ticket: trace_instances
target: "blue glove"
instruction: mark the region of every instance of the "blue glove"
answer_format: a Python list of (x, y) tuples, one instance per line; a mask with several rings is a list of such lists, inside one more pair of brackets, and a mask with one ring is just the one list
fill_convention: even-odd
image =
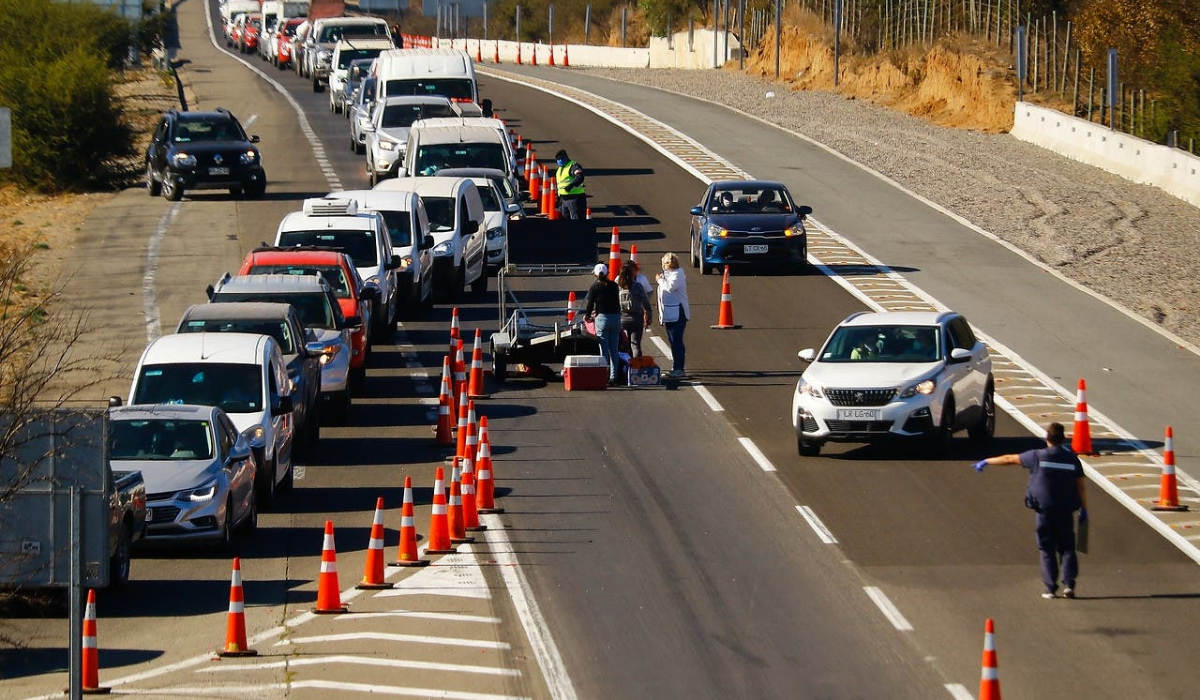
[(984, 469), (987, 465), (987, 460), (981, 460), (974, 464), (974, 468), (977, 472), (982, 473)]
[(1079, 511), (1079, 522), (1088, 522), (1088, 513), (1086, 508), (1081, 508)]

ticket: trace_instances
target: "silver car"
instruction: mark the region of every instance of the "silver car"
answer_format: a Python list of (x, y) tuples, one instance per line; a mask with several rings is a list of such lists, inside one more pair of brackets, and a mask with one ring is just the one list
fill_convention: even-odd
[(222, 409), (210, 406), (158, 405), (132, 405), (109, 409), (109, 457), (115, 470), (140, 470), (146, 484), (147, 500), (146, 523), (148, 540), (201, 540), (229, 548), (235, 529), (250, 533), (257, 529), (258, 512), (254, 486), (256, 465), (248, 437), (240, 433)]
[(366, 135), (365, 127), (370, 125), (374, 108), (377, 82), (375, 77), (365, 77), (359, 85), (355, 88), (348, 101), (346, 111), (349, 123), (351, 151), (360, 154), (365, 153)]

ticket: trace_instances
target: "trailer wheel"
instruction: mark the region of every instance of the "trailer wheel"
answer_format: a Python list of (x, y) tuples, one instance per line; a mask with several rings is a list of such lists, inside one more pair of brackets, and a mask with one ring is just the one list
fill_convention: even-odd
[(500, 382), (504, 382), (507, 377), (507, 358), (506, 353), (497, 350), (493, 344), (491, 348), (492, 366), (492, 374), (495, 381)]

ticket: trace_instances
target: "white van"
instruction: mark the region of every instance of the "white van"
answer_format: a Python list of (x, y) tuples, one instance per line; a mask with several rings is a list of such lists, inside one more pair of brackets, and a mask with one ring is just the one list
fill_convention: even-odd
[[(481, 126), (446, 125), (442, 126), (427, 125), (426, 119), (413, 123), (409, 130), (403, 169), (405, 176), (414, 177), (435, 175), (440, 170), (451, 168), (492, 168), (511, 173), (515, 168), (511, 147), (507, 139), (491, 127)], [(456, 125), (461, 120), (449, 120)]]
[(487, 289), (485, 214), (481, 198), (473, 182), (466, 178), (435, 177), (389, 179), (377, 184), (375, 191), (412, 191), (419, 195), (427, 213), (430, 233), (434, 240), (433, 253), (434, 287), (452, 300), (460, 299), (468, 283), (474, 295), (483, 295)]
[(414, 191), (351, 190), (332, 193), (326, 197), (355, 200), (360, 207), (378, 212), (384, 217), (394, 253), (400, 257), (398, 276), (400, 314), (406, 318), (415, 318), (433, 307), (433, 261), (432, 252), (435, 242), (430, 233), (429, 220), (420, 196)]
[(424, 96), (441, 95), (459, 103), (478, 103), (478, 93), (474, 65), (470, 56), (465, 51), (452, 49), (393, 49), (385, 52), (378, 57), (374, 70), (379, 86), (377, 99), (382, 100), (388, 97), (416, 95)]
[[(456, 165), (452, 167), (466, 167), (471, 168), (484, 167), (501, 170), (513, 177), (517, 177), (516, 166), (516, 155), (506, 127), (502, 120), (495, 118), (459, 116), (455, 117), (432, 118), (428, 117), (412, 126), (426, 129), (446, 127), (483, 127), (495, 130), (499, 142), (505, 150), (508, 167), (501, 167), (497, 165), (480, 165), (472, 164)], [(433, 142), (426, 136), (424, 141), (427, 145)], [(478, 132), (459, 132), (464, 135), (477, 133)]]

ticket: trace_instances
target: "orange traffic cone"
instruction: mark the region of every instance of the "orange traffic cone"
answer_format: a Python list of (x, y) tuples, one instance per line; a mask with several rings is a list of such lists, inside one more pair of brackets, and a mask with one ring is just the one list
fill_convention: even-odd
[(498, 39), (495, 43), (493, 58), (493, 62), (496, 64), (500, 64), (499, 49), (499, 44)]
[(608, 264), (609, 270), (609, 280), (615, 280), (620, 271), (621, 263), (621, 251), (619, 241), (619, 232), (618, 227), (613, 226), (610, 244), (610, 256)]
[(426, 554), (452, 554), (458, 551), (451, 545), (443, 467), (438, 466), (435, 471), (435, 477), (429, 539), (426, 549)]
[(558, 206), (557, 186), (548, 187), (549, 191), (547, 215), (550, 220), (557, 220), (561, 217)]
[(459, 337), (456, 342), (457, 346), (455, 354), (455, 363), (453, 369), (453, 380), (455, 384), (455, 390), (458, 395), (467, 395), (467, 369), (465, 361), (463, 339)]
[(362, 580), (356, 585), (356, 589), (384, 589), (390, 588), (394, 586), (384, 580), (384, 535), (383, 516), (384, 504), (383, 497), (378, 497), (370, 533), (367, 555), (364, 564), (364, 572)]
[(738, 329), (742, 326), (733, 323), (733, 314), (732, 299), (730, 283), (730, 270), (727, 264), (724, 269), (721, 298), (719, 312), (718, 324), (709, 327), (713, 329)]
[(341, 604), (334, 540), (334, 529), (332, 521), (327, 520), (325, 526), (316, 605), (312, 612), (319, 614), (328, 614), (345, 613), (349, 609)]
[(459, 470), (457, 457), (451, 472), (448, 521), (451, 544), (474, 542), (474, 538), (466, 535), (464, 516), (461, 492), (461, 474)]
[(453, 433), (453, 421), (452, 416), (453, 406), (450, 385), (449, 357), (444, 359), (435, 438), (435, 443), (440, 446), (455, 445)]
[(467, 434), (468, 417), (469, 409), (469, 400), (465, 391), (460, 394), (457, 422), (456, 447), (454, 458), (456, 466), (457, 460), (461, 458), (465, 451), (465, 446)]
[(982, 655), (982, 672), (978, 700), (1001, 700), (994, 636), (994, 624), (992, 619), (988, 618), (985, 623), (985, 634), (984, 647)]
[(1085, 380), (1081, 378), (1078, 382), (1078, 388), (1072, 440), (1072, 450), (1078, 455), (1095, 455), (1091, 439), (1086, 396), (1086, 385)]
[(518, 42), (517, 46), (516, 65), (522, 65), (522, 55), (521, 44), (522, 43)]
[[(524, 176), (527, 184), (532, 184), (534, 167), (536, 162), (536, 154), (535, 150), (530, 142), (526, 142), (526, 169)], [(531, 201), (536, 201), (536, 199), (531, 190)]]
[(590, 207), (589, 207), (585, 209), (585, 219), (590, 220), (592, 217), (592, 213)]
[(488, 420), (486, 416), (481, 416), (479, 422), (479, 447), (477, 463), (477, 472), (478, 476), (476, 500), (478, 512), (482, 514), (493, 513), (503, 513), (505, 509), (496, 507), (494, 501), (494, 470), (491, 456), (490, 437), (488, 427)]
[(401, 516), (400, 542), (398, 560), (392, 563), (393, 566), (410, 567), (417, 567), (429, 565), (429, 560), (421, 559), (418, 552), (417, 543), (418, 538), (415, 526), (414, 504), (411, 477), (406, 475), (404, 483), (404, 489)]
[(472, 360), (468, 386), (468, 398), (481, 398), (487, 395), (483, 394), (484, 388), (482, 338), (480, 329), (477, 328), (476, 331), (472, 353)]
[(531, 60), (530, 65), (534, 66), (538, 66), (537, 57), (537, 52), (538, 44), (534, 43), (531, 47)]
[(554, 46), (551, 42), (549, 45), (549, 59), (548, 64), (551, 68), (555, 66), (554, 53)]
[(475, 59), (475, 63), (483, 63), (481, 44), (483, 43), (477, 39), (477, 51)]
[(531, 201), (540, 205), (541, 195), (541, 179), (540, 168), (536, 163), (536, 155), (530, 155), (527, 161), (530, 163), (530, 174), (528, 178), (530, 195)]
[(539, 213), (548, 217), (550, 209), (550, 196), (555, 186), (551, 181), (548, 167), (541, 166), (541, 175), (542, 187), (541, 198), (539, 204)]
[(1170, 425), (1166, 427), (1165, 444), (1163, 459), (1163, 465), (1160, 484), (1160, 493), (1158, 501), (1153, 505), (1152, 510), (1159, 511), (1188, 511), (1188, 506), (1179, 504), (1173, 440), (1173, 429)]
[(572, 325), (575, 321), (576, 313), (575, 304), (576, 306), (576, 295), (574, 291), (570, 291), (568, 296), (567, 309), (567, 323)]
[(637, 264), (638, 262), (638, 250), (636, 244), (631, 244), (630, 249), (629, 258), (630, 262)]
[(89, 589), (83, 622), (81, 658), (82, 666), (82, 689), (85, 694), (106, 694), (110, 692), (111, 688), (99, 686), (98, 673), (98, 652), (96, 606), (95, 590)]
[(464, 530), (469, 531), (478, 531), (487, 530), (486, 526), (480, 523), (478, 515), (475, 491), (475, 473), (465, 470), (461, 476), (462, 482), (462, 492), (464, 523)]
[(562, 67), (569, 67), (569, 45), (564, 44), (563, 49), (564, 57), (563, 55)]
[(226, 626), (226, 640), (223, 650), (216, 652), (219, 657), (245, 657), (257, 655), (257, 651), (248, 648), (244, 609), (244, 595), (240, 565), (240, 558), (233, 558), (232, 575)]

